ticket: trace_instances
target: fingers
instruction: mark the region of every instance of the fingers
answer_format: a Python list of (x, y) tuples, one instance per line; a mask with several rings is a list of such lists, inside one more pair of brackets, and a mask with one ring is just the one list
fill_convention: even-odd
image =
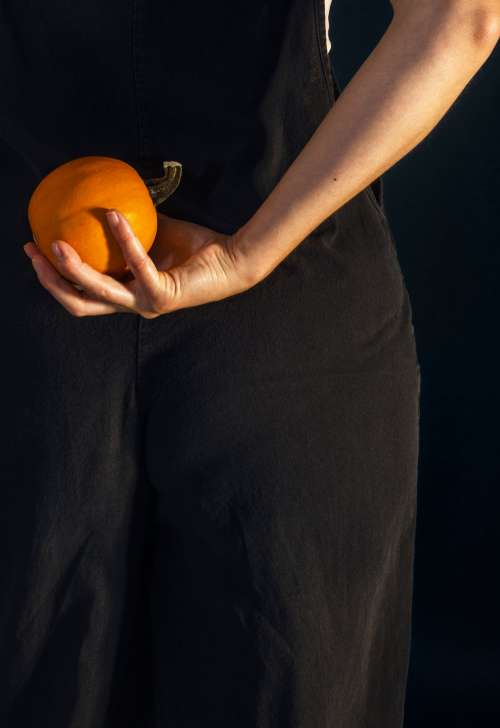
[[(125, 285), (111, 276), (100, 273), (82, 260), (75, 249), (64, 240), (53, 241), (52, 248), (57, 258), (57, 270), (30, 241), (25, 247), (25, 251), (30, 257), (43, 258), (36, 265), (45, 284), (67, 304), (88, 310), (103, 312), (129, 309), (141, 314), (158, 314), (164, 289), (163, 280), (153, 261), (147, 254), (125, 217), (118, 211), (112, 210), (106, 213), (113, 235), (119, 244), (133, 279)], [(70, 301), (66, 300), (69, 292), (75, 293), (75, 288), (64, 283), (64, 278), (83, 289), (83, 294), (77, 300), (72, 296)], [(57, 277), (57, 271), (62, 275)], [(92, 300), (94, 305), (90, 306)]]
[(160, 276), (155, 264), (144, 249), (141, 243), (134, 233), (130, 225), (126, 219), (119, 211), (112, 210), (105, 213), (113, 234), (120, 245), (122, 252), (128, 266), (139, 285), (143, 290), (145, 294), (149, 294), (153, 298), (156, 296), (160, 282)]
[[(89, 299), (85, 292), (81, 292), (76, 290), (73, 284), (64, 279), (44, 256), (38, 253), (31, 258), (34, 269), (38, 277), (40, 283), (71, 314), (78, 317), (93, 315), (100, 315), (126, 311), (130, 309), (125, 309), (115, 304)], [(28, 254), (27, 245), (25, 249)]]
[(73, 247), (63, 240), (55, 241), (54, 254), (59, 247), (58, 262), (54, 266), (32, 242), (25, 245), (25, 251), (32, 261), (40, 282), (69, 312), (76, 316), (97, 315), (121, 311), (134, 312), (146, 318), (151, 318), (180, 309), (220, 300), (246, 290), (257, 282), (247, 274), (248, 265), (243, 264), (233, 237), (207, 230), (207, 242), (180, 263), (160, 272), (138, 240), (125, 217), (117, 211), (109, 212), (117, 212), (118, 222), (112, 225), (113, 234), (120, 246), (133, 279), (125, 284), (110, 276), (102, 274), (83, 261)]
[[(57, 248), (53, 245), (53, 249), (58, 259), (57, 269), (63, 276), (84, 289), (88, 297), (93, 298), (104, 303), (113, 304), (122, 308), (134, 308), (135, 298), (132, 292), (122, 283), (110, 276), (100, 273), (82, 260), (75, 249), (63, 240), (54, 241)], [(52, 273), (51, 280), (57, 280)], [(49, 260), (45, 261), (50, 265)]]

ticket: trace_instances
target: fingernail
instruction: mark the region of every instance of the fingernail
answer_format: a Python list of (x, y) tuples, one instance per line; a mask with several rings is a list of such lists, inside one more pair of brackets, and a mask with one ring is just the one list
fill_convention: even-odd
[(23, 249), (27, 256), (31, 259), (33, 255), (33, 254), (29, 248), (28, 250), (27, 246), (29, 245), (29, 243), (25, 243), (27, 244), (23, 245)]
[(53, 242), (51, 247), (56, 256), (62, 259), (64, 255), (58, 243), (57, 242)]
[(107, 217), (108, 220), (111, 225), (117, 225), (119, 222), (119, 218), (116, 212), (114, 211), (110, 211), (106, 213)]

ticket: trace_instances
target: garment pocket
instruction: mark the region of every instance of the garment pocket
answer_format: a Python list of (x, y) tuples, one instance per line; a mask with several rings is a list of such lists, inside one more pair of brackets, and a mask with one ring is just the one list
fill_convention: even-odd
[[(367, 186), (366, 191), (367, 196), (377, 213), (381, 218), (386, 223), (386, 217), (383, 205), (382, 198), (382, 182), (380, 177), (371, 184)], [(379, 193), (378, 197), (375, 193), (373, 186), (376, 182), (378, 185)]]

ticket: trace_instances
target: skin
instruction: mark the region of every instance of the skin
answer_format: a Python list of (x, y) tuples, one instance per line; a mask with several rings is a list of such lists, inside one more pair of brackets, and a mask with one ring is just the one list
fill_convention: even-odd
[(75, 317), (127, 312), (150, 318), (238, 294), (262, 281), (295, 247), (325, 219), (411, 151), (435, 127), (493, 51), (500, 36), (500, 0), (393, 0), (393, 18), (378, 44), (358, 70), (307, 143), (263, 204), (232, 236), (158, 213), (158, 234), (148, 256), (124, 217), (118, 212), (119, 224), (111, 227), (131, 271), (130, 280), (121, 282), (99, 273), (86, 264), (66, 241), (58, 241), (63, 256), (56, 269), (30, 240), (25, 246), (41, 285)]

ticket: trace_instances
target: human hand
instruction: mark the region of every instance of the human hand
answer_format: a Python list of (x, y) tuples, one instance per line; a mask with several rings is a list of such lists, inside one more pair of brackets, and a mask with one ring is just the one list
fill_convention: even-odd
[(126, 218), (117, 211), (118, 225), (112, 225), (109, 211), (106, 215), (112, 231), (120, 246), (130, 272), (129, 279), (121, 281), (97, 271), (82, 260), (74, 248), (65, 241), (57, 240), (62, 256), (56, 269), (31, 240), (23, 248), (31, 260), (41, 285), (72, 314), (78, 317), (125, 312), (138, 314), (149, 319), (180, 309), (223, 299), (246, 290), (258, 282), (248, 259), (238, 248), (235, 236), (219, 233), (206, 227), (158, 213), (158, 229), (154, 244), (148, 254), (139, 242)]

